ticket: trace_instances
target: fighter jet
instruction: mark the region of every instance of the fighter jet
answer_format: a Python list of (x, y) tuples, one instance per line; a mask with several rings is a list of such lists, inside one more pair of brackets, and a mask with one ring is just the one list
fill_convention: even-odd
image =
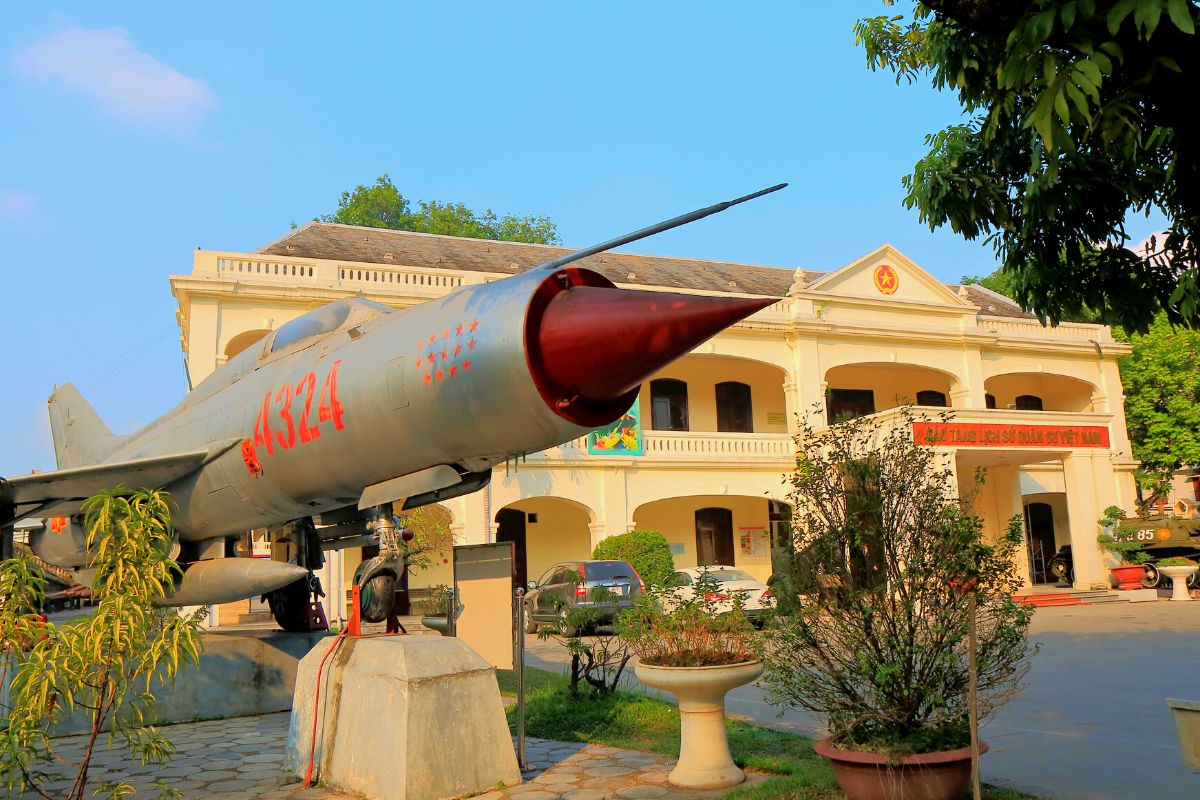
[[(642, 381), (725, 328), (774, 302), (770, 299), (702, 296), (621, 289), (597, 272), (571, 265), (581, 259), (690, 222), (785, 187), (781, 184), (570, 253), (503, 280), (458, 288), (442, 298), (399, 311), (363, 298), (344, 297), (286, 323), (212, 373), (173, 409), (132, 435), (116, 436), (70, 383), (54, 390), (48, 405), (58, 470), (0, 480), (0, 533), (10, 539), (13, 523), (36, 516), (49, 522), (30, 536), (30, 548), (44, 560), (90, 577), (80, 510), (82, 501), (101, 490), (155, 486), (170, 492), (181, 577), (166, 605), (207, 605), (265, 594), (277, 622), (286, 630), (302, 630), (323, 550), (378, 542), (380, 554), (359, 566), (356, 582), (363, 587), (363, 616), (373, 622), (386, 618), (403, 568), (403, 532), (393, 514), (479, 490), (489, 482), (493, 466), (575, 439), (622, 416), (637, 396)], [(226, 541), (255, 528), (269, 528), (293, 543), (293, 563), (225, 557)]]

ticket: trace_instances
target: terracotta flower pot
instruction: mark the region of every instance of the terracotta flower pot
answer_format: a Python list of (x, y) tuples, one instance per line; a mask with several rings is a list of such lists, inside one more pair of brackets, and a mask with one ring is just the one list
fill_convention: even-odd
[(1200, 567), (1195, 565), (1190, 566), (1183, 565), (1179, 566), (1163, 566), (1157, 567), (1161, 573), (1171, 578), (1173, 594), (1171, 599), (1175, 601), (1190, 601), (1191, 597), (1187, 585), (1188, 578), (1197, 571)]
[[(848, 800), (962, 800), (967, 790), (971, 775), (971, 748), (903, 756), (893, 763), (883, 754), (842, 749), (825, 739), (814, 742), (814, 750), (830, 761), (840, 786)], [(989, 746), (984, 742), (980, 742), (980, 754), (985, 753)]]
[(1118, 589), (1123, 590), (1133, 590), (1143, 588), (1141, 582), (1145, 574), (1145, 568), (1141, 565), (1123, 565), (1109, 568), (1111, 574), (1118, 584)]
[(762, 662), (752, 661), (730, 665), (695, 667), (668, 667), (637, 664), (634, 671), (643, 684), (677, 695), (681, 718), (681, 748), (677, 765), (667, 778), (672, 785), (693, 789), (718, 789), (738, 785), (745, 780), (744, 773), (734, 763), (729, 752), (725, 727), (724, 696), (729, 690), (757, 679), (763, 672)]

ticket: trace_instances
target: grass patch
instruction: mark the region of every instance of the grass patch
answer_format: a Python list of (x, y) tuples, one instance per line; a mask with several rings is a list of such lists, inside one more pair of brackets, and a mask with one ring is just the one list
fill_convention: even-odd
[[(526, 668), (526, 734), (531, 737), (592, 744), (678, 756), (679, 746), (679, 711), (674, 705), (655, 697), (631, 691), (622, 691), (598, 701), (573, 701), (570, 696), (565, 676), (546, 671)], [(828, 763), (814, 752), (809, 738), (736, 720), (726, 720), (730, 751), (737, 765), (780, 776), (753, 787), (737, 788), (720, 796), (729, 800), (844, 800)], [(986, 800), (1033, 800), (1037, 798), (993, 787), (985, 787), (983, 795)], [(514, 695), (516, 682), (511, 671), (496, 671), (502, 694)], [(515, 707), (507, 710), (510, 727), (515, 730)]]

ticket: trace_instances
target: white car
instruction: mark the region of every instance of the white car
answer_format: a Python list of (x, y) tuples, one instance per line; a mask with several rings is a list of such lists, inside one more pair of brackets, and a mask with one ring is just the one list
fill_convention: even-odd
[(718, 612), (727, 613), (734, 609), (734, 595), (742, 595), (745, 614), (753, 621), (758, 621), (774, 608), (774, 599), (767, 585), (743, 570), (732, 566), (714, 565), (676, 570), (663, 582), (668, 596), (678, 601), (685, 601), (696, 597), (696, 587), (701, 581), (701, 576), (706, 576), (715, 586), (708, 599), (715, 603)]

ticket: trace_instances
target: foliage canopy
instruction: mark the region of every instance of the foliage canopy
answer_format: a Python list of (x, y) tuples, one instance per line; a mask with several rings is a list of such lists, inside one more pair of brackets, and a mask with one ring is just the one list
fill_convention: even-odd
[(436, 201), (418, 201), (414, 210), (411, 202), (403, 196), (386, 173), (376, 179), (373, 185), (359, 185), (351, 191), (342, 192), (336, 212), (319, 216), (318, 221), (472, 238), (546, 244), (558, 243), (557, 228), (551, 220), (543, 216), (498, 215), (489, 208), (480, 214), (459, 203), (443, 203)]
[[(1200, 71), (1200, 47), (1195, 32), (1200, 9), (1194, 0), (924, 0), (908, 15), (882, 15), (857, 21), (855, 31), (871, 69), (892, 69), (899, 83), (927, 76), (935, 88), (956, 91), (967, 120), (926, 137), (930, 149), (905, 179), (906, 201), (932, 229), (946, 225), (969, 240), (983, 236), (994, 245), (1018, 303), (1050, 322), (1079, 317), (1086, 307), (1132, 330), (1144, 330), (1161, 309), (1174, 322), (1200, 325), (1200, 136), (1200, 107), (1193, 98)], [(1126, 248), (1126, 214), (1159, 209), (1171, 223), (1165, 241), (1154, 241), (1155, 258)]]

